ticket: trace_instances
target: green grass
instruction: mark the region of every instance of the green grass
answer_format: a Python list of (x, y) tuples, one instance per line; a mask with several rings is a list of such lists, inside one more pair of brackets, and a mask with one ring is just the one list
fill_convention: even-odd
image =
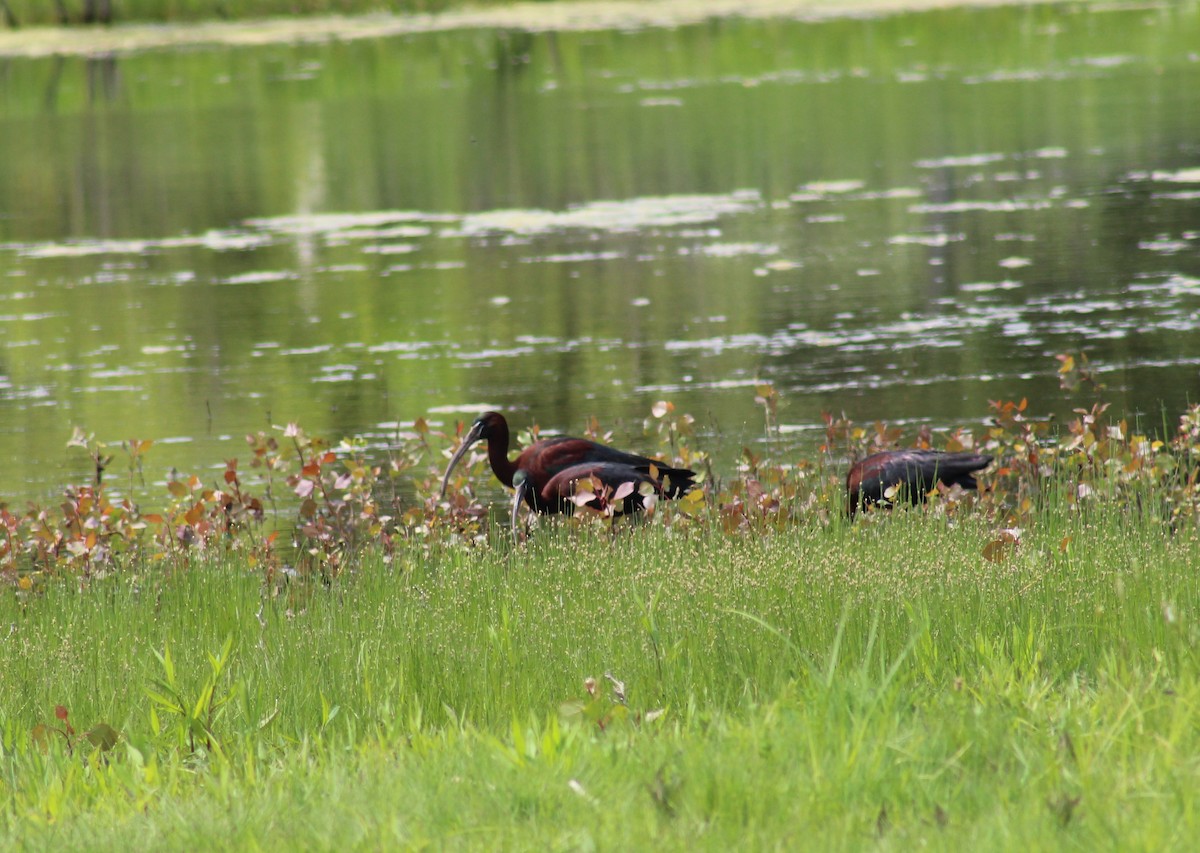
[[(1072, 512), (1054, 505), (1037, 512), (1005, 562), (980, 557), (996, 530), (980, 517), (948, 521), (929, 511), (908, 511), (855, 524), (800, 525), (764, 538), (652, 523), (618, 532), (545, 526), (520, 550), (498, 535), (493, 546), (406, 552), (390, 566), (371, 560), (331, 584), (276, 584), (220, 559), (174, 575), (149, 567), (137, 575), (47, 584), (35, 598), (4, 597), (0, 625), (7, 626), (0, 680), (0, 845), (42, 849), (307, 849), (416, 847), (566, 849), (645, 847), (857, 849), (866, 846), (1001, 849), (1077, 846), (1183, 850), (1200, 830), (1193, 793), (1200, 788), (1200, 682), (1197, 663), (1200, 540), (1109, 504)], [(151, 716), (167, 649), (189, 708), (209, 678), (224, 711), (211, 722), (212, 749), (162, 706)], [(72, 756), (58, 734), (39, 747), (31, 732), (54, 723), (58, 703), (81, 732), (103, 720), (123, 735), (106, 757), (80, 746)], [(563, 702), (587, 699), (584, 678), (598, 679), (598, 699), (561, 717)], [(613, 704), (605, 672), (624, 682), (628, 709)], [(233, 648), (215, 680), (210, 662), (229, 637)]]

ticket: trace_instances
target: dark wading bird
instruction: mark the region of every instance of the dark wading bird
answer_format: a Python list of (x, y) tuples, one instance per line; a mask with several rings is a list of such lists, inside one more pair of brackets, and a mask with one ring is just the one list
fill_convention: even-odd
[(629, 453), (585, 439), (563, 436), (551, 437), (537, 441), (526, 447), (512, 462), (508, 458), (510, 432), (505, 418), (498, 412), (486, 412), (476, 419), (449, 463), (444, 476), (441, 493), (444, 498), (454, 468), (474, 444), (482, 440), (487, 442), (489, 464), (497, 479), (506, 487), (515, 488), (514, 477), (518, 471), (524, 472), (525, 486), (519, 490), (527, 504), (536, 512), (555, 513), (564, 510), (564, 501), (552, 490), (543, 498), (543, 492), (554, 477), (573, 466), (588, 464), (615, 466), (602, 469), (604, 476), (617, 477), (620, 469), (626, 477), (644, 478), (656, 482), (657, 490), (665, 499), (678, 497), (694, 486), (695, 473), (691, 470), (671, 467), (649, 458)]
[(847, 477), (848, 507), (850, 515), (868, 505), (891, 503), (885, 492), (895, 486), (914, 504), (922, 502), (939, 481), (948, 487), (956, 485), (968, 490), (977, 489), (974, 473), (987, 467), (992, 462), (992, 456), (965, 452), (948, 452), (912, 449), (876, 453), (852, 465)]
[[(657, 466), (647, 471), (626, 464), (610, 462), (589, 462), (571, 466), (555, 474), (540, 489), (537, 500), (551, 512), (569, 513), (577, 506), (587, 506), (600, 511), (611, 510), (613, 517), (642, 510), (651, 496), (656, 499), (663, 495), (663, 484), (653, 476)], [(515, 490), (511, 512), (511, 523), (515, 540), (519, 540), (518, 515), (521, 503), (535, 487), (526, 470), (517, 470), (513, 479)]]

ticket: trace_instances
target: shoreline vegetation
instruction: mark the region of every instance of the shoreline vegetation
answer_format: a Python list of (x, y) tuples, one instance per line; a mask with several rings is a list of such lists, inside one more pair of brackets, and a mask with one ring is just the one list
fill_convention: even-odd
[[(568, 520), (542, 519), (518, 546), (489, 511), (492, 476), (480, 451), (457, 470), (447, 500), (437, 497), (447, 453), (464, 437), (413, 423), (381, 462), (354, 440), (332, 445), (290, 426), (279, 436), (256, 434), (219, 474), (172, 476), (162, 512), (141, 512), (162, 489), (142, 477), (151, 441), (107, 446), (78, 430), (70, 446), (94, 460), (93, 483), (68, 488), (59, 507), (0, 508), (0, 621), (7, 664), (0, 673), (0, 846), (28, 849), (261, 849), (265, 839), (288, 849), (613, 849), (627, 846), (700, 849), (889, 846), (942, 849), (1183, 848), (1200, 830), (1193, 799), (1200, 781), (1200, 580), (1195, 572), (1200, 491), (1200, 403), (1147, 428), (1110, 414), (1088, 360), (1063, 353), (1056, 371), (1078, 417), (1059, 425), (1034, 414), (1024, 400), (991, 402), (990, 426), (935, 435), (829, 417), (820, 459), (776, 458), (778, 392), (766, 382), (754, 389), (767, 441), (732, 470), (713, 472), (687, 415), (660, 401), (643, 423), (643, 448), (706, 474), (696, 499), (662, 504), (640, 525), (589, 511)], [(942, 449), (976, 448), (996, 455), (978, 494), (940, 488), (924, 506), (866, 512), (852, 522), (844, 514), (843, 458), (932, 439)], [(296, 540), (290, 553), (277, 544), (280, 526)], [(595, 420), (583, 433), (608, 441)]]
[(1051, 2), (1047, 0), (649, 0), (563, 0), (559, 2), (426, 2), (414, 0), (406, 11), (380, 12), (376, 2), (320, 0), (298, 6), (291, 0), (266, 0), (238, 5), (242, 17), (232, 21), (228, 2), (170, 2), (119, 3), (114, 0), (62, 0), (56, 4), (40, 0), (0, 0), (0, 18), (7, 26), (0, 30), (0, 57), (90, 56), (187, 46), (241, 46), (275, 43), (361, 39), (463, 29), (512, 29), (534, 31), (593, 30), (686, 25), (722, 17), (811, 19), (896, 13), (953, 7), (982, 7)]
[[(65, 575), (89, 579), (164, 565), (183, 570), (212, 551), (243, 555), (250, 567), (269, 573), (309, 574), (327, 582), (353, 566), (368, 551), (377, 550), (386, 562), (419, 560), (421, 552), (468, 543), (485, 548), (506, 535), (503, 522), (491, 512), (491, 477), (482, 467), (487, 455), (476, 447), (456, 475), (441, 483), (441, 467), (466, 438), (460, 422), (457, 433), (438, 432), (422, 418), (397, 429), (384, 452), (356, 436), (333, 442), (293, 425), (245, 436), (245, 454), (226, 459), (219, 476), (189, 474), (172, 467), (166, 481), (148, 482), (146, 471), (155, 441), (138, 437), (109, 445), (77, 426), (66, 447), (91, 459), (92, 482), (67, 484), (58, 508), (31, 503), (21, 509), (0, 499), (0, 577), (24, 594)], [(952, 519), (979, 515), (994, 527), (994, 537), (980, 553), (989, 562), (1001, 563), (1017, 546), (1030, 516), (1059, 504), (1078, 511), (1091, 504), (1114, 502), (1176, 530), (1193, 530), (1200, 511), (1200, 403), (1155, 425), (1113, 416), (1102, 396), (1105, 389), (1084, 353), (1056, 355), (1061, 388), (1090, 402), (1074, 408), (1075, 418), (1061, 425), (1030, 410), (1027, 400), (991, 401), (985, 430), (962, 427), (935, 435), (927, 427), (912, 435), (880, 421), (866, 426), (824, 412), (825, 436), (816, 458), (777, 457), (779, 392), (771, 383), (759, 383), (753, 403), (762, 407), (765, 429), (763, 445), (743, 448), (734, 470), (715, 470), (710, 452), (698, 446), (694, 418), (665, 400), (657, 402), (643, 422), (643, 448), (665, 465), (697, 472), (697, 488), (653, 513), (653, 526), (679, 530), (684, 535), (712, 530), (728, 535), (773, 534), (800, 525), (840, 530), (846, 526), (845, 465), (881, 451), (904, 448), (985, 454), (996, 461), (981, 476), (979, 494), (941, 485), (927, 495), (930, 512)], [(610, 489), (595, 492), (599, 512), (581, 504), (571, 523), (598, 519), (618, 528)], [(593, 417), (583, 437), (611, 445), (613, 435)], [(517, 433), (518, 445), (527, 446), (541, 435), (536, 425)], [(877, 512), (858, 522), (870, 525)]]

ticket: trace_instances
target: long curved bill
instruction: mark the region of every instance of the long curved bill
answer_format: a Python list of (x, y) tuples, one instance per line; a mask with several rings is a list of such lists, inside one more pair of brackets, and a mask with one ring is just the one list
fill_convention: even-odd
[(451, 458), (444, 475), (439, 500), (444, 499), (453, 470), (474, 444), (478, 442), (483, 428), (481, 424), (475, 423), (465, 437), (461, 445)]
[(514, 481), (515, 491), (511, 511), (511, 525), (515, 544), (519, 544), (520, 540), (518, 520), (520, 506), (523, 501), (526, 491), (529, 487), (529, 481), (524, 477), (514, 477)]

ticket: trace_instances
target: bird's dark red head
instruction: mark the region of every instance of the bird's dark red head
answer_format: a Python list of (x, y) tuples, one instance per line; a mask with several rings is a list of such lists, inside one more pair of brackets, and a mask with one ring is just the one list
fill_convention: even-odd
[[(489, 457), (492, 461), (494, 471), (496, 467), (495, 458), (506, 461), (504, 454), (507, 452), (509, 433), (507, 422), (501, 413), (490, 411), (482, 414), (475, 420), (463, 438), (462, 443), (449, 462), (443, 480), (441, 495), (444, 498), (452, 472), (458, 463), (475, 443), (485, 440), (489, 442)], [(491, 447), (494, 440), (495, 448)]]
[(507, 424), (503, 416), (499, 412), (490, 411), (482, 414), (473, 422), (469, 435), (476, 440), (482, 440), (490, 438), (502, 429), (507, 433)]

